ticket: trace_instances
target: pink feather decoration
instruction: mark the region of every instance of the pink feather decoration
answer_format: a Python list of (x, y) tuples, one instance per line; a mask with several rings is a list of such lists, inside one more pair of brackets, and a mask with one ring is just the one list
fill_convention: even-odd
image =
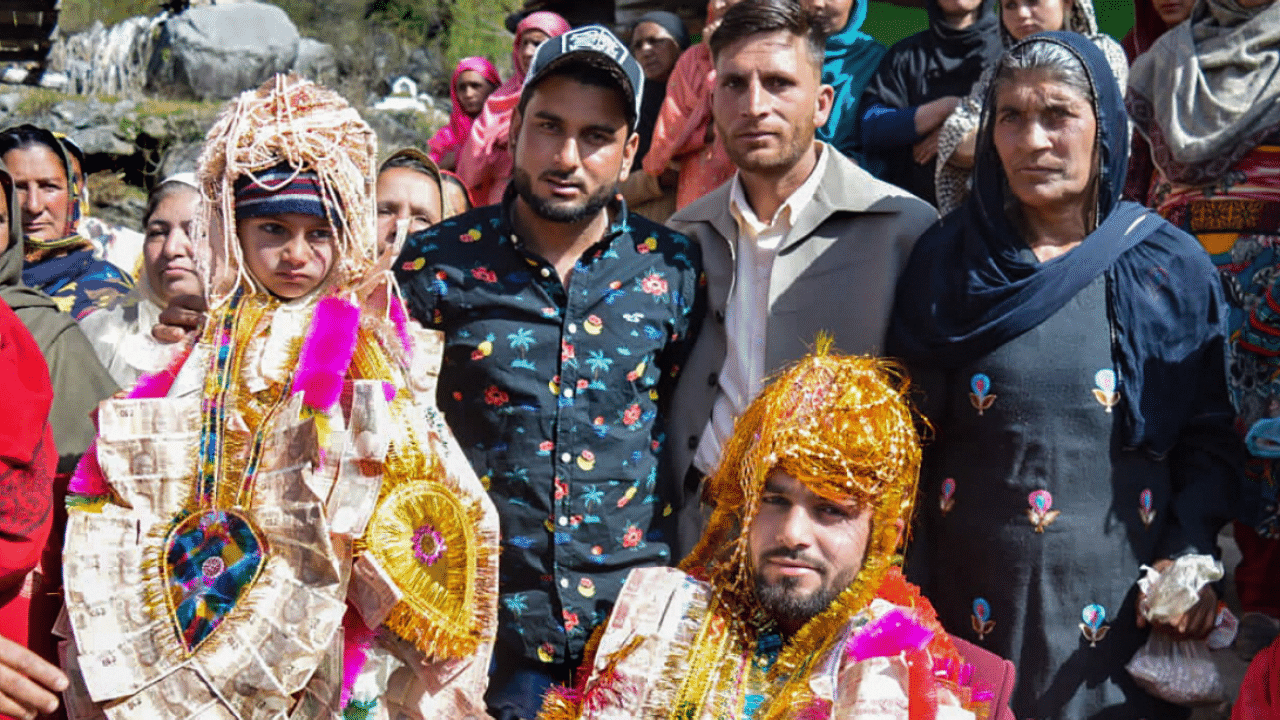
[(799, 711), (795, 716), (796, 720), (830, 720), (832, 713), (832, 705), (831, 701), (819, 698), (815, 698), (812, 702)]
[(67, 494), (91, 497), (101, 497), (109, 494), (109, 487), (97, 459), (96, 438), (90, 444), (81, 458), (69, 482)]
[(407, 326), (407, 317), (402, 300), (398, 297), (393, 297), (390, 303), (390, 316), (392, 321), (395, 326), (397, 333), (406, 353), (412, 353), (412, 346)]
[(376, 632), (368, 628), (355, 610), (349, 606), (343, 619), (344, 639), (343, 680), (341, 695), (341, 707), (345, 708), (349, 702), (354, 684), (365, 664), (368, 651), (376, 639)]
[(933, 637), (934, 633), (922, 625), (901, 608), (895, 608), (880, 618), (871, 622), (849, 640), (846, 649), (847, 656), (856, 662), (860, 662), (870, 658), (895, 656), (905, 651), (918, 651), (923, 649)]
[(318, 302), (299, 356), (299, 369), (294, 381), (294, 389), (303, 391), (306, 405), (318, 410), (325, 410), (333, 406), (340, 398), (346, 374), (357, 346), (360, 311), (356, 305), (335, 297), (327, 297)]

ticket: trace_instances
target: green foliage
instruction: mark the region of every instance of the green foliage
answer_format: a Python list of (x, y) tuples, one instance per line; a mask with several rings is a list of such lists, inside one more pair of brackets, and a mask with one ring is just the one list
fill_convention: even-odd
[[(881, 0), (871, 0), (863, 30), (887, 46), (926, 28), (928, 24), (927, 15), (923, 8), (906, 7)], [(1100, 31), (1120, 40), (1133, 26), (1133, 0), (1093, 0)]]
[(15, 109), (15, 115), (28, 117), (41, 115), (51, 110), (58, 103), (67, 99), (67, 95), (59, 91), (50, 89), (36, 87), (28, 89), (24, 92), (22, 97)]
[[(440, 54), (444, 68), (452, 68), (461, 58), (473, 55), (487, 56), (507, 73), (513, 36), (503, 27), (506, 15), (521, 5), (520, 0), (270, 0), (288, 14), (302, 35), (334, 45), (344, 80), (339, 87), (354, 103), (364, 102), (364, 92), (388, 70), (404, 62), (414, 47)], [(62, 0), (60, 24), (65, 33), (81, 32), (98, 20), (108, 27), (132, 16), (157, 14), (162, 0)]]
[(485, 56), (500, 67), (504, 78), (508, 75), (513, 38), (503, 25), (506, 15), (520, 6), (519, 0), (453, 0), (452, 21), (445, 47), (445, 66), (452, 69), (461, 58), (472, 56)]
[(160, 0), (62, 0), (59, 18), (59, 25), (64, 33), (74, 33), (86, 30), (96, 21), (100, 21), (108, 27), (128, 18), (140, 15), (154, 15), (160, 11)]

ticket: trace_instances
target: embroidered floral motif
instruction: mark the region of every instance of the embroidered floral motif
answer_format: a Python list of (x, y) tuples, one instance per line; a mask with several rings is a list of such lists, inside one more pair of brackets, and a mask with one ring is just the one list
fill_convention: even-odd
[(1140, 493), (1139, 500), (1139, 515), (1145, 527), (1149, 529), (1156, 515), (1156, 512), (1153, 507), (1153, 501), (1151, 489), (1145, 489)]
[(1083, 635), (1090, 643), (1090, 647), (1096, 647), (1096, 643), (1102, 640), (1106, 635), (1110, 626), (1105, 624), (1106, 616), (1106, 611), (1104, 607), (1095, 603), (1084, 607), (1082, 611), (1082, 622), (1079, 626)]
[(1098, 371), (1095, 375), (1095, 383), (1097, 387), (1092, 390), (1095, 397), (1103, 406), (1106, 412), (1110, 413), (1112, 408), (1119, 402), (1120, 395), (1116, 390), (1116, 379), (1114, 371), (1108, 367)]
[(984, 598), (978, 597), (973, 602), (973, 613), (971, 617), (972, 626), (980, 642), (984, 640), (985, 635), (993, 631), (995, 624), (991, 617), (991, 609), (988, 601)]
[(983, 414), (985, 410), (990, 408), (997, 396), (993, 394), (989, 394), (991, 387), (991, 382), (989, 377), (981, 373), (974, 374), (970, 381), (970, 389), (971, 387), (970, 399), (972, 404), (977, 411), (979, 416)]
[(947, 515), (954, 505), (954, 496), (956, 484), (954, 478), (946, 478), (943, 482), (941, 487), (940, 502), (940, 508), (943, 516)]
[(1043, 533), (1045, 528), (1053, 523), (1060, 514), (1059, 510), (1052, 510), (1053, 500), (1052, 495), (1046, 490), (1037, 490), (1029, 494), (1028, 501), (1030, 506), (1026, 512), (1029, 519), (1033, 526), (1036, 533)]

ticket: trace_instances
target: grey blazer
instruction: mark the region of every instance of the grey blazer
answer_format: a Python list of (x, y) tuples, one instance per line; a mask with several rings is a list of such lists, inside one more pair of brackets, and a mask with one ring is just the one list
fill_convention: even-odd
[[(918, 237), (937, 220), (937, 213), (927, 202), (874, 177), (825, 144), (822, 151), (831, 154), (815, 194), (779, 246), (770, 277), (765, 345), (766, 371), (771, 375), (810, 351), (820, 330), (833, 335), (836, 349), (851, 354), (873, 354), (881, 351), (893, 303), (896, 282)], [(726, 351), (725, 309), (733, 289), (737, 228), (728, 205), (733, 179), (674, 215), (667, 224), (700, 244), (707, 281), (707, 314), (670, 403), (663, 470), (673, 498), (682, 499), (677, 536), (673, 545), (673, 559), (682, 559), (701, 535), (703, 520), (690, 470), (695, 450), (711, 416)]]

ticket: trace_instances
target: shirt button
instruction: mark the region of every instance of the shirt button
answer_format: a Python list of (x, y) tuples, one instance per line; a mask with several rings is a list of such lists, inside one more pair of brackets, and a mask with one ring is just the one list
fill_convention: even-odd
[(575, 323), (570, 323), (567, 327), (567, 331), (571, 334), (576, 333), (577, 328)]
[(698, 436), (694, 435), (689, 437), (688, 442), (688, 448), (691, 450), (696, 450), (698, 446), (699, 442)]
[(559, 525), (564, 526), (568, 525), (568, 518), (564, 516), (561, 516), (558, 520)]
[(717, 385), (718, 379), (718, 374), (715, 372), (711, 372), (708, 377), (708, 384), (713, 387)]
[(561, 455), (561, 462), (567, 463), (571, 461), (572, 457), (570, 453), (566, 452)]
[(573, 388), (565, 388), (562, 393), (565, 398), (572, 398), (574, 394)]
[(724, 323), (725, 319), (725, 314), (723, 310), (719, 310), (715, 311), (715, 320), (720, 323)]
[(560, 580), (560, 584), (562, 588), (568, 588), (569, 586), (569, 581), (567, 578), (563, 578)]
[(541, 276), (545, 278), (550, 276), (550, 269), (544, 267), (540, 271)]

